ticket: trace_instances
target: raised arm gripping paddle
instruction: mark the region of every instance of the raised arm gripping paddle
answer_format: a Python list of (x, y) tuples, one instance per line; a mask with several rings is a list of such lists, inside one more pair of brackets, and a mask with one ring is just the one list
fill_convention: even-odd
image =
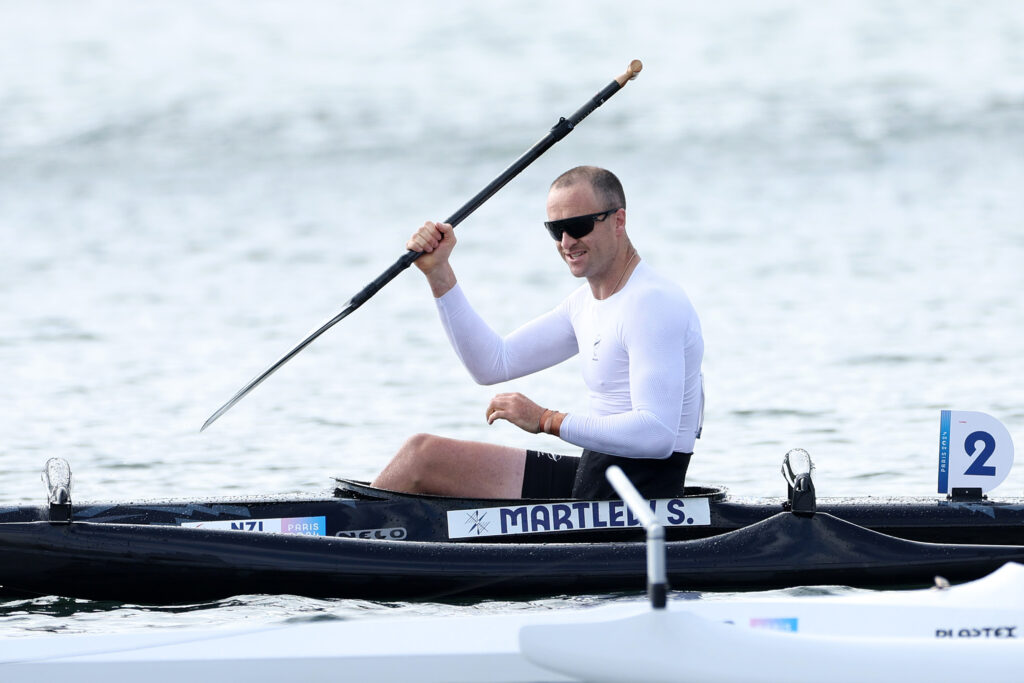
[[(547, 134), (445, 221), (454, 227), (460, 223), (552, 146), (567, 135), (587, 116), (624, 86), (630, 80), (634, 80), (642, 68), (641, 60), (632, 60), (625, 72), (617, 77), (568, 118), (561, 117)], [(397, 260), (378, 277), (351, 298), (342, 311), (318, 327), (283, 356), (249, 382), (207, 419), (199, 431), (203, 431), (278, 369), (330, 328), (352, 313), (416, 260), (422, 252), (408, 251)]]

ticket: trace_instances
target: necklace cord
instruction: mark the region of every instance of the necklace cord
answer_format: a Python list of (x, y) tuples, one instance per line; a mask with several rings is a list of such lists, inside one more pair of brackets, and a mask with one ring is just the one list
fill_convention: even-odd
[(637, 257), (638, 253), (633, 247), (632, 252), (633, 252), (626, 264), (618, 280), (608, 296), (609, 297), (615, 293), (618, 289), (622, 282), (625, 275), (633, 261)]

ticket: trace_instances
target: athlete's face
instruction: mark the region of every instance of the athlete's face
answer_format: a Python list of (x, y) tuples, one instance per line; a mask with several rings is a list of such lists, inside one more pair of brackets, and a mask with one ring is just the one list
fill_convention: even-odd
[[(624, 220), (624, 211), (617, 211), (602, 219), (595, 221), (593, 231), (579, 238), (574, 238), (565, 231), (556, 243), (558, 252), (575, 277), (585, 277), (592, 283), (611, 277), (612, 265), (623, 234)], [(566, 187), (553, 188), (549, 193), (547, 201), (547, 214), (549, 222), (572, 217), (598, 213), (617, 208), (613, 206), (604, 206), (588, 183), (582, 182)]]

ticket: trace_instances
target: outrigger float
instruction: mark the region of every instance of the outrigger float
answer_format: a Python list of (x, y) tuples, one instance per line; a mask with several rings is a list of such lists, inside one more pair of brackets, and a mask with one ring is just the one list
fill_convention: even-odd
[[(433, 599), (590, 593), (642, 589), (645, 551), (643, 524), (622, 501), (464, 499), (396, 493), (340, 478), (332, 494), (320, 497), (89, 503), (71, 502), (71, 473), (66, 461), (51, 459), (43, 472), (50, 496), (46, 505), (0, 508), (0, 592), (10, 595), (55, 595), (154, 603), (187, 602), (256, 593), (379, 599)], [(668, 580), (673, 589), (748, 590), (822, 584), (868, 587), (909, 587), (931, 584), (937, 574), (957, 583), (978, 578), (1011, 561), (1024, 563), (1024, 499), (993, 499), (968, 490), (946, 498), (889, 498), (816, 499), (809, 455), (797, 448), (783, 459), (788, 496), (776, 499), (736, 500), (720, 488), (688, 487), (675, 498), (646, 502), (665, 531)]]

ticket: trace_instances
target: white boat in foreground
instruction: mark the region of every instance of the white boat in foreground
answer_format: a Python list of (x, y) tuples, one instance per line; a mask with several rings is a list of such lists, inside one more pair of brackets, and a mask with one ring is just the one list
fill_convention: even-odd
[(144, 680), (148, 683), (219, 680), (384, 681), (745, 681), (820, 681), (825, 670), (829, 681), (899, 680), (962, 681), (966, 677), (994, 681), (1017, 680), (1024, 665), (1024, 566), (1010, 563), (988, 577), (967, 584), (941, 589), (809, 597), (755, 596), (740, 599), (680, 600), (658, 610), (638, 600), (595, 608), (473, 616), (408, 618), (390, 617), (346, 621), (272, 625), (244, 629), (164, 630), (126, 634), (8, 637), (0, 641), (0, 679), (6, 683), (63, 678), (79, 683)]

